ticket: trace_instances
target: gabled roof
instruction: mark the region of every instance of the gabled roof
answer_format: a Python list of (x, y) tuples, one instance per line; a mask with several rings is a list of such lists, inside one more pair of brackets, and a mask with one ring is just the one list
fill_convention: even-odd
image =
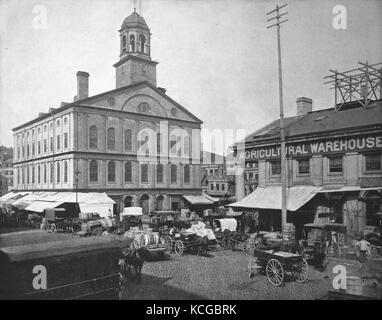
[(146, 81), (141, 82), (119, 88), (109, 91), (96, 95), (74, 102), (73, 104), (85, 104), (104, 95), (109, 95), (116, 92), (128, 90), (132, 90), (134, 88), (141, 86), (147, 86), (149, 87), (164, 98), (166, 99), (177, 107), (182, 111), (188, 115), (197, 122), (201, 124), (204, 122), (190, 112), (185, 108), (175, 101), (170, 97), (164, 93), (164, 91), (156, 87), (150, 83)]
[(50, 113), (44, 113), (44, 114), (25, 123), (12, 129), (12, 131), (15, 131), (39, 121), (49, 117), (54, 114), (61, 112), (74, 106), (85, 105), (95, 99), (108, 95), (122, 91), (135, 89), (141, 86), (148, 86), (153, 90), (178, 108), (186, 114), (190, 116), (196, 123), (202, 124), (204, 122), (198, 118), (185, 108), (164, 93), (164, 91), (154, 86), (145, 80), (141, 82), (137, 83), (115, 89), (98, 94), (84, 99), (78, 100), (74, 102), (68, 103), (63, 104), (61, 107), (52, 109)]
[[(371, 102), (366, 108), (358, 103), (351, 103), (343, 106), (338, 112), (333, 108), (320, 110), (309, 112), (304, 115), (284, 118), (285, 138), (296, 138), (302, 136), (316, 134), (324, 134), (328, 132), (336, 131), (340, 130), (345, 131), (368, 127), (373, 127), (382, 130), (382, 100)], [(259, 142), (267, 140), (271, 140), (280, 139), (280, 127), (278, 119), (259, 129), (246, 136), (245, 143), (254, 142)]]

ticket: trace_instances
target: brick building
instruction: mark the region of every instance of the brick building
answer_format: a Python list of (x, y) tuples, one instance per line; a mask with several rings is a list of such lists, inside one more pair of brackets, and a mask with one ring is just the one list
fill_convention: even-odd
[(89, 81), (89, 74), (85, 72), (77, 72), (77, 93), (73, 103), (63, 103), (60, 108), (50, 110), (34, 119), (13, 129), (14, 133), (14, 189), (35, 191), (46, 190), (92, 192), (106, 192), (117, 204), (117, 211), (126, 206), (142, 206), (144, 212), (156, 210), (178, 210), (183, 206), (182, 194), (201, 194), (200, 143), (200, 129), (202, 121), (168, 96), (165, 89), (156, 86), (156, 68), (157, 62), (152, 60), (150, 54), (150, 31), (144, 19), (135, 11), (123, 21), (120, 31), (120, 59), (114, 66), (116, 70), (116, 89), (89, 97), (88, 93)]
[[(358, 101), (344, 103), (341, 108), (334, 108), (312, 111), (312, 100), (307, 98), (298, 98), (297, 103), (297, 115), (285, 118), (286, 149), (287, 153), (286, 165), (288, 222), (294, 222), (298, 228), (309, 222), (322, 223), (335, 222), (346, 226), (349, 235), (358, 235), (363, 232), (370, 232), (379, 222), (379, 215), (382, 211), (382, 100), (369, 101), (368, 105), (364, 106)], [(279, 119), (245, 137), (245, 142), (239, 142), (235, 147), (239, 147), (237, 157), (245, 166), (251, 163), (258, 173), (258, 188), (248, 196), (232, 206), (239, 208), (249, 208), (257, 210), (267, 226), (272, 225), (276, 229), (281, 229), (281, 185), (280, 134)]]

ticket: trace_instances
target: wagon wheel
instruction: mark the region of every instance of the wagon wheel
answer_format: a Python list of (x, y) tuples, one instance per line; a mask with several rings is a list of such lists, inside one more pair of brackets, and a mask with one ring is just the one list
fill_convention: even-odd
[(266, 273), (268, 280), (272, 285), (279, 286), (282, 284), (284, 277), (284, 270), (281, 264), (278, 260), (274, 259), (270, 259), (267, 263), (266, 268)]
[(163, 240), (166, 246), (166, 250), (170, 252), (172, 252), (173, 248), (173, 241), (171, 237), (169, 236), (165, 236), (164, 238), (163, 236)]
[(244, 254), (248, 256), (248, 255), (252, 256), (254, 252), (255, 247), (256, 249), (256, 244), (254, 240), (252, 239), (248, 239), (244, 241), (242, 245), (242, 250)]
[(98, 236), (102, 235), (102, 228), (96, 228), (92, 230), (91, 234), (94, 236)]
[(183, 254), (184, 250), (184, 245), (182, 241), (180, 240), (176, 240), (174, 246), (175, 251), (176, 255), (181, 256)]
[(295, 280), (295, 281), (300, 283), (305, 282), (308, 278), (308, 264), (307, 262), (303, 257), (302, 260), (293, 264), (292, 267), (292, 274)]

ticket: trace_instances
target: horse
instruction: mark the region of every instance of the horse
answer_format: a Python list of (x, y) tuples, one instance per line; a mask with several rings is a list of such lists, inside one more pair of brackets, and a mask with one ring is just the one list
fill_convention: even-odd
[(209, 241), (207, 236), (200, 237), (198, 236), (195, 240), (192, 245), (193, 249), (196, 251), (197, 255), (203, 255), (205, 256), (207, 254), (208, 250)]
[(134, 248), (130, 247), (130, 248), (124, 251), (120, 260), (119, 261), (119, 265), (123, 273), (126, 274), (130, 272), (131, 266), (135, 269), (136, 279), (141, 282), (141, 271), (144, 263), (147, 259), (148, 254), (148, 250), (146, 248), (142, 247), (138, 248)]

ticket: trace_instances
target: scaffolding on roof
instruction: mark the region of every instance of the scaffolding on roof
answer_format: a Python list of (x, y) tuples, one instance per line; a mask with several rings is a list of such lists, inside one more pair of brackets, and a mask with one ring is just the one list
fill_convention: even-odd
[(368, 64), (368, 62), (359, 62), (360, 67), (348, 71), (340, 72), (336, 70), (329, 70), (330, 74), (323, 78), (327, 81), (323, 83), (332, 85), (329, 89), (334, 89), (335, 95), (335, 109), (336, 111), (340, 110), (345, 103), (354, 102), (359, 103), (364, 107), (368, 106), (373, 101), (382, 99), (382, 63)]

